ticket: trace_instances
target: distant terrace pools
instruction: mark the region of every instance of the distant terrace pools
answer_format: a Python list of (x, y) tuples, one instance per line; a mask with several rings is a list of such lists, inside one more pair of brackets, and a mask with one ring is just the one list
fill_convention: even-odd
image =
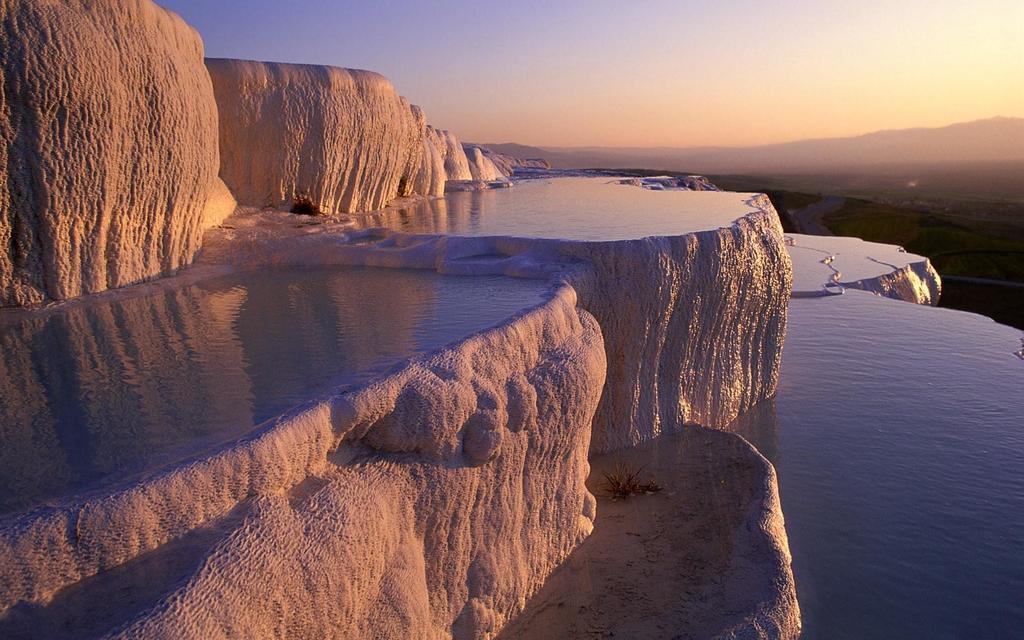
[(388, 370), (405, 359), (471, 335), (539, 302), (548, 285), (545, 281), (497, 277), (453, 277), (422, 271), (342, 267), (273, 269), (232, 274), (182, 288), (119, 299), (98, 299), (55, 310), (42, 310), (0, 325), (0, 514), (22, 510), (143, 474), (157, 466), (186, 458), (243, 435), (261, 423), (341, 385), (356, 384)]

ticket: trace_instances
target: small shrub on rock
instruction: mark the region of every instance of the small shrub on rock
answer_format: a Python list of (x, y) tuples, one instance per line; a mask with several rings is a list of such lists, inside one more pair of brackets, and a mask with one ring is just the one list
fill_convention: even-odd
[(612, 472), (604, 474), (605, 481), (604, 488), (612, 499), (624, 499), (634, 495), (641, 495), (660, 491), (661, 487), (653, 480), (641, 481), (640, 476), (642, 468), (631, 471), (620, 465)]

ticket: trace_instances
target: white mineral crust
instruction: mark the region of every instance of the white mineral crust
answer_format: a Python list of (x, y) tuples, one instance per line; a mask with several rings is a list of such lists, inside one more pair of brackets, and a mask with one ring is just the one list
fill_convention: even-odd
[(210, 79), (203, 64), (203, 46), (198, 34), (176, 15), (147, 0), (48, 1), (36, 0), (0, 0), (0, 84), (0, 299), (0, 306), (25, 305), (73, 297), (172, 273), (193, 260), (207, 222), (230, 213), (234, 205), (218, 184), (217, 113)]
[(900, 246), (869, 242), (853, 237), (821, 236), (797, 234), (786, 234), (786, 243), (793, 262), (794, 276), (793, 297), (814, 297), (841, 294), (844, 288), (864, 290), (882, 296), (925, 305), (938, 305), (942, 280), (927, 258), (907, 252)]
[(221, 176), (241, 204), (286, 208), (302, 197), (326, 213), (377, 210), (399, 196), (411, 193), (419, 172), (426, 130), (424, 113), (401, 97), (387, 79), (373, 72), (314, 65), (298, 65), (209, 58), (206, 63), (212, 78), (220, 119)]

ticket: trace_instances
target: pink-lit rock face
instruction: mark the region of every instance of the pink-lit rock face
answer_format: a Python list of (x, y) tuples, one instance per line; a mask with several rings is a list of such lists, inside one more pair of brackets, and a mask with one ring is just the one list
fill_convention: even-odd
[(235, 208), (218, 185), (217, 115), (211, 84), (203, 63), (203, 45), (197, 33), (174, 14), (147, 0), (54, 2), (1, 0), (0, 79), (5, 89), (0, 94), (0, 268), (0, 305), (26, 305), (68, 298), (171, 273), (191, 261), (199, 247), (205, 222), (227, 216)]
[(445, 161), (447, 153), (447, 147), (444, 137), (445, 133), (428, 125), (425, 131), (420, 166), (413, 187), (413, 193), (429, 196), (440, 196), (444, 194), (447, 180), (447, 174), (445, 168)]
[(489, 155), (482, 148), (475, 146), (464, 146), (464, 150), (469, 161), (471, 176), (474, 181), (488, 182), (498, 180), (505, 180), (507, 176), (499, 170)]
[(212, 59), (206, 61), (212, 79), (220, 118), (221, 176), (240, 203), (253, 206), (288, 207), (301, 196), (326, 213), (365, 211), (381, 208), (399, 195), (410, 194), (420, 168), (426, 125), (422, 110), (409, 104), (383, 76), (372, 72), (324, 66), (268, 63), (238, 60)]

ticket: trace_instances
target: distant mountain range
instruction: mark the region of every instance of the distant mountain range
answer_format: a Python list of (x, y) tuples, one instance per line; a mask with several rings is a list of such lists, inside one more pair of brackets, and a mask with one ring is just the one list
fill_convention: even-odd
[(936, 128), (921, 128), (881, 131), (854, 137), (818, 139), (749, 147), (645, 148), (582, 147), (568, 148), (563, 147), (541, 148), (509, 143), (480, 145), (498, 152), (522, 158), (542, 158), (559, 168), (638, 168), (686, 171), (697, 173), (783, 173), (787, 172), (845, 170), (885, 165), (986, 163), (1024, 160), (1024, 118), (997, 117)]

